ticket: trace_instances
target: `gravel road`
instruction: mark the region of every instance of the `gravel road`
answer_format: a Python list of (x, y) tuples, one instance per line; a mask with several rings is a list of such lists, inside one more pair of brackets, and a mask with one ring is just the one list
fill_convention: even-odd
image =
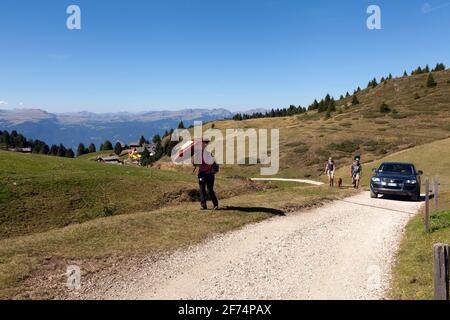
[(307, 211), (274, 218), (214, 238), (186, 250), (179, 251), (158, 261), (145, 264), (130, 279), (113, 283), (102, 293), (101, 298), (124, 299), (383, 299), (389, 286), (391, 267), (403, 229), (407, 222), (418, 210), (421, 203), (388, 199), (371, 199), (368, 193), (364, 192), (352, 197), (333, 202), (325, 206)]

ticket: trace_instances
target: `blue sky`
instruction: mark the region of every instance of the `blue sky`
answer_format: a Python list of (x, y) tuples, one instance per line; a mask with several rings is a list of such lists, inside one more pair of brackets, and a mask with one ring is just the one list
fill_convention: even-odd
[[(365, 86), (370, 78), (384, 76), (391, 72), (396, 75), (421, 65), (443, 62), (450, 65), (450, 6), (447, 0), (344, 1), (256, 0), (132, 0), (125, 1), (1, 0), (0, 8), (0, 108), (35, 107), (54, 112), (80, 111), (85, 110), (97, 112), (160, 110), (172, 110), (187, 107), (227, 108), (231, 110), (280, 107), (296, 104), (306, 105), (328, 93), (338, 96), (359, 86)], [(66, 7), (72, 3), (81, 7), (82, 29), (69, 31), (66, 27)], [(382, 30), (368, 30), (366, 26), (367, 15), (366, 10), (370, 4), (380, 5), (382, 12)]]

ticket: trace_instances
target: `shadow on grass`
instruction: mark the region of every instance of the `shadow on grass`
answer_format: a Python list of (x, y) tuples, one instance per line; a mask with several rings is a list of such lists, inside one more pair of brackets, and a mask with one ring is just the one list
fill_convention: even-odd
[(281, 216), (285, 216), (285, 212), (281, 210), (272, 208), (260, 207), (247, 207), (231, 206), (227, 206), (220, 210), (224, 210), (237, 211), (243, 212), (250, 213), (269, 213), (269, 214)]

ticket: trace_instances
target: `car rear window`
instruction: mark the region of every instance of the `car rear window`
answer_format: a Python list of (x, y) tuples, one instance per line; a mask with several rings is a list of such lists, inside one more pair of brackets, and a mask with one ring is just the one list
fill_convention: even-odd
[(379, 172), (386, 173), (390, 173), (408, 175), (414, 174), (413, 166), (412, 165), (402, 164), (382, 164), (379, 169)]

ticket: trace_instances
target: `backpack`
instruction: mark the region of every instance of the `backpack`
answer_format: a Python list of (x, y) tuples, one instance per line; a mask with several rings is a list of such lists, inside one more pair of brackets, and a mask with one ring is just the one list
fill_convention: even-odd
[(214, 161), (214, 162), (211, 167), (212, 167), (212, 171), (214, 174), (219, 172), (220, 169), (218, 164)]

